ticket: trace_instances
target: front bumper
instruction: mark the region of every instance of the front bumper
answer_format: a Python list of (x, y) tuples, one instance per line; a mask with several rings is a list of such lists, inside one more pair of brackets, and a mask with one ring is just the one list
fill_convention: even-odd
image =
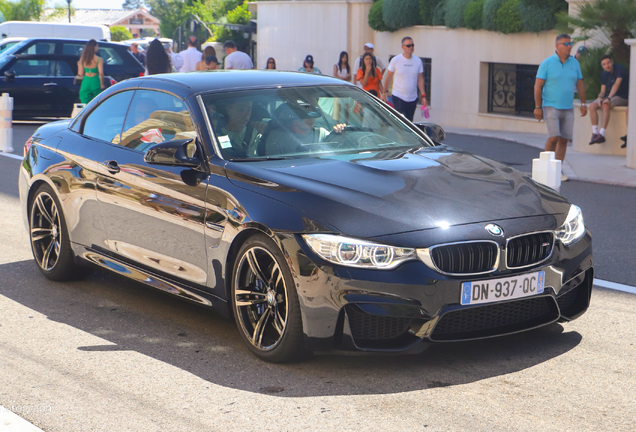
[[(297, 283), (307, 348), (314, 351), (344, 350), (353, 351), (418, 352), (429, 342), (446, 342), (471, 340), (505, 335), (537, 328), (551, 323), (569, 321), (577, 318), (587, 310), (590, 301), (593, 279), (592, 245), (590, 233), (586, 232), (585, 236), (567, 248), (558, 241), (550, 258), (542, 264), (520, 270), (499, 272), (478, 276), (447, 276), (437, 273), (420, 261), (410, 261), (393, 270), (371, 270), (350, 268), (323, 263), (306, 245), (300, 236), (291, 234), (278, 235)], [(460, 302), (462, 282), (492, 279), (538, 271), (545, 271), (545, 289), (542, 294), (494, 303), (462, 306)]]

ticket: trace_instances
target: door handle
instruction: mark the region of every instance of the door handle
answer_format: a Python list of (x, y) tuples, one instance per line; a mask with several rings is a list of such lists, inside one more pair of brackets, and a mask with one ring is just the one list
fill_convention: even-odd
[(52, 82), (50, 83), (45, 83), (42, 85), (47, 86), (56, 86), (59, 84)]
[(103, 162), (104, 167), (105, 165), (106, 170), (112, 174), (116, 174), (116, 173), (120, 172), (120, 167), (119, 167), (117, 162), (113, 160), (111, 161), (107, 161)]

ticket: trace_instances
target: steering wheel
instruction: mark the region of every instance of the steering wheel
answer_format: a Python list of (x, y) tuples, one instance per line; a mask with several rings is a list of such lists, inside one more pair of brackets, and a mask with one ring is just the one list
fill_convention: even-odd
[(324, 139), (324, 142), (334, 142), (338, 143), (338, 148), (344, 148), (348, 147), (355, 148), (358, 146), (358, 141), (356, 141), (354, 146), (344, 146), (347, 142), (351, 143), (351, 140), (347, 140), (348, 137), (346, 136), (345, 132), (371, 132), (372, 128), (348, 125), (343, 128), (342, 132), (331, 131)]

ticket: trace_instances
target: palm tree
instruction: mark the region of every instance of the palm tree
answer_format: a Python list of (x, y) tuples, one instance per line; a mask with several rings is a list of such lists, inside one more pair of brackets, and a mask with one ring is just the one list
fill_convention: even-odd
[(600, 32), (609, 39), (614, 57), (616, 62), (629, 66), (630, 49), (623, 40), (634, 37), (636, 26), (636, 0), (596, 0), (598, 1), (582, 3), (577, 16), (571, 16), (564, 12), (558, 16), (557, 30), (570, 33), (574, 30), (579, 30), (581, 35), (578, 39), (589, 39)]

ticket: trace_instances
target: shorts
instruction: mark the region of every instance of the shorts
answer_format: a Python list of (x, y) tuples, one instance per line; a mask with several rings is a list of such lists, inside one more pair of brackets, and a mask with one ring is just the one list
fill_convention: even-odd
[[(620, 96), (613, 96), (610, 100), (611, 105), (612, 107), (621, 106), (628, 106), (628, 100)], [(599, 105), (600, 108), (602, 105), (602, 101), (600, 98), (594, 101), (595, 102)]]
[(548, 132), (548, 137), (553, 137), (557, 136), (571, 141), (573, 135), (574, 113), (574, 109), (558, 109), (547, 106), (543, 108), (543, 112)]

